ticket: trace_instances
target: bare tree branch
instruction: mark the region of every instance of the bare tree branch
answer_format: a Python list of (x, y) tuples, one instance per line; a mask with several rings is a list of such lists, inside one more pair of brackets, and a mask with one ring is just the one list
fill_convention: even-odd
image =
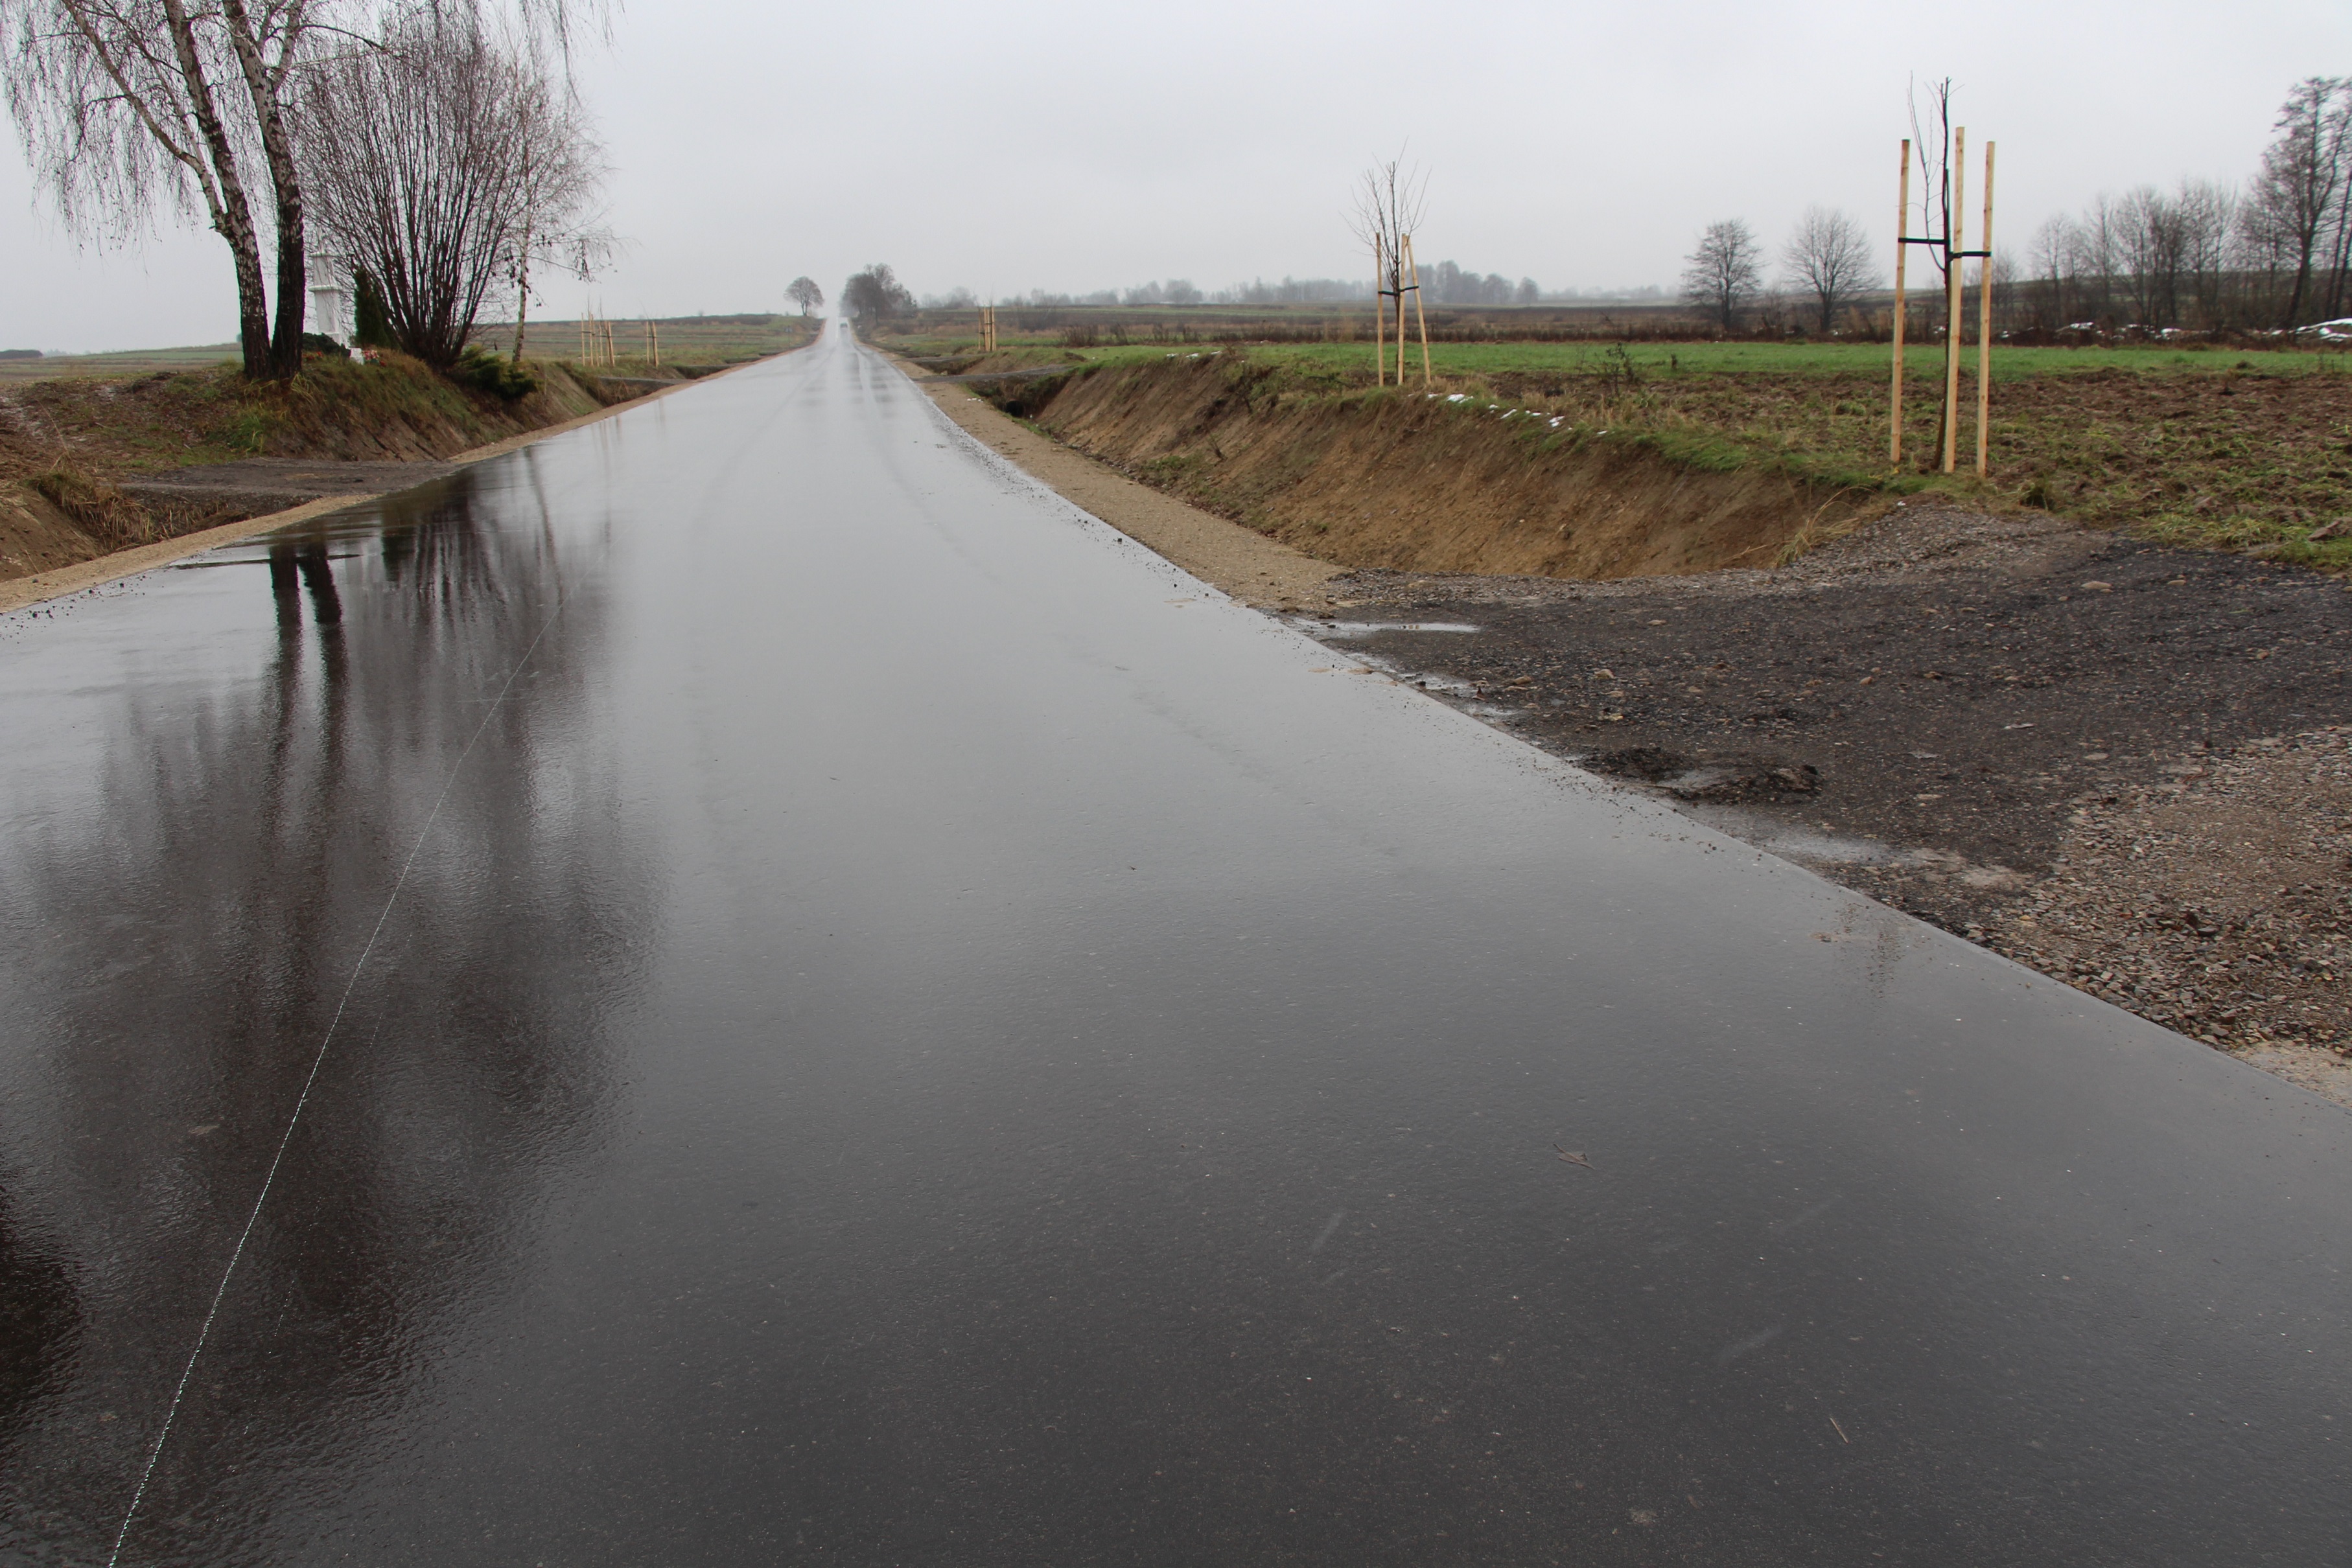
[(1377, 291), (1399, 295), (1403, 285), (1402, 238), (1419, 229), (1425, 210), (1426, 173), (1417, 169), (1402, 171), (1399, 158), (1366, 170), (1360, 178), (1349, 219), (1351, 232), (1374, 256)]

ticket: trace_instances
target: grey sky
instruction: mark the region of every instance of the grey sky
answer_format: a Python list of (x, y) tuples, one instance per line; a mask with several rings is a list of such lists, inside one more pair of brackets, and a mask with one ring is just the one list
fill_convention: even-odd
[[(1208, 289), (1255, 276), (1369, 276), (1342, 219), (1353, 175), (1402, 143), (1431, 176), (1420, 255), (1564, 287), (1673, 282), (1697, 228), (1717, 217), (1745, 216), (1773, 246), (1809, 202), (1843, 206), (1888, 238), (1906, 78), (1952, 74), (1972, 141), (1999, 141), (2000, 239), (2017, 248), (2049, 214), (2139, 183), (2250, 173), (2286, 89), (2303, 75), (2352, 71), (2352, 6), (2336, 0), (1983, 3), (1961, 5), (1648, 4), (1209, 4), (1126, 8), (1045, 0), (811, 7), (631, 0), (583, 74), (613, 154), (612, 217), (631, 248), (593, 294), (614, 318), (783, 308), (783, 285), (806, 271), (832, 293), (857, 265), (887, 259), (918, 292), (1080, 290), (1183, 276)], [(171, 229), (132, 254), (83, 252), (37, 201), (17, 149), (0, 162), (0, 226), (11, 261), (0, 301), (0, 346), (98, 350), (227, 340), (235, 319), (226, 248), (207, 233)], [(557, 282), (540, 309), (566, 317), (588, 291)]]

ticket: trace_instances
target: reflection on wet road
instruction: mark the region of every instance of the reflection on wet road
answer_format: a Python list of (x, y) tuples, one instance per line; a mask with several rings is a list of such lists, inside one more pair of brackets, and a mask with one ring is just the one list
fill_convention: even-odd
[(1584, 779), (1202, 588), (995, 465), (882, 362), (830, 334), (820, 345), (375, 505), (0, 623), (0, 1555), (82, 1563), (639, 1563), (2322, 1562), (2352, 1550), (2344, 1270), (2352, 1249), (2342, 1112)]

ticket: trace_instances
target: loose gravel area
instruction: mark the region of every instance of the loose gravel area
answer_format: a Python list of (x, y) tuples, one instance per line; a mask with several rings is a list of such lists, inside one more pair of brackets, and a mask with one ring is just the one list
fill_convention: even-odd
[(1785, 569), (1601, 583), (1356, 572), (1328, 584), (1338, 609), (1293, 622), (1398, 678), (1832, 878), (2352, 1104), (2352, 1013), (2341, 999), (2352, 789), (2352, 593), (2336, 579), (2237, 556), (2173, 549), (2030, 514), (1990, 517), (1922, 508), (1897, 513)]
[(2236, 752), (2176, 767), (2173, 781), (2102, 796), (2072, 812), (2050, 875), (1971, 935), (2012, 957), (2212, 1045), (2258, 1055), (2264, 1064), (2352, 1105), (2352, 730), (2336, 726), (2319, 732), (2252, 743)]

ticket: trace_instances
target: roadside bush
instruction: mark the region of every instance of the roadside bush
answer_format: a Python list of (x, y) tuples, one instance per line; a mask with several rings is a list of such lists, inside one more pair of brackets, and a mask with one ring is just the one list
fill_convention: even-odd
[(527, 367), (477, 344), (467, 348), (446, 373), (457, 384), (493, 394), (511, 402), (539, 391), (539, 381)]

